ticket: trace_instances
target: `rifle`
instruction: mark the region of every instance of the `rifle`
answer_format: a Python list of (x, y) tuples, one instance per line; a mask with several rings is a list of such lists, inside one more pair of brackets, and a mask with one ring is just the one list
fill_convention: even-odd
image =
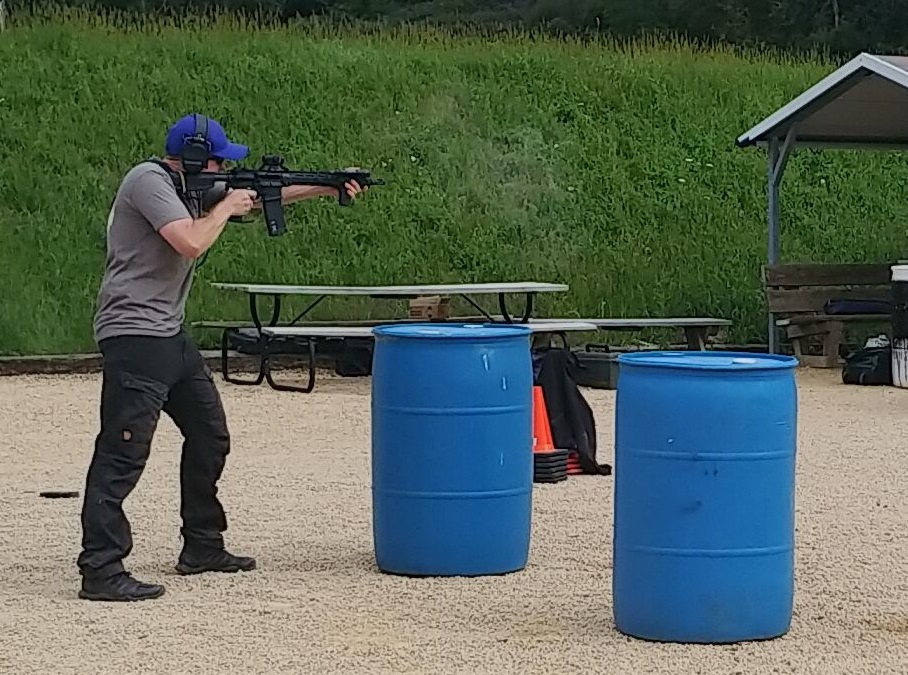
[(174, 177), (178, 189), (182, 188), (189, 193), (202, 193), (218, 183), (225, 183), (227, 188), (255, 190), (261, 202), (269, 236), (278, 236), (284, 234), (286, 230), (281, 193), (283, 187), (294, 185), (326, 186), (338, 189), (338, 201), (341, 206), (349, 206), (352, 200), (344, 188), (345, 181), (355, 180), (362, 188), (374, 185), (384, 185), (384, 180), (372, 178), (369, 170), (299, 171), (291, 171), (285, 167), (283, 157), (276, 155), (263, 155), (261, 166), (257, 169), (238, 167), (225, 172), (186, 172), (182, 178)]

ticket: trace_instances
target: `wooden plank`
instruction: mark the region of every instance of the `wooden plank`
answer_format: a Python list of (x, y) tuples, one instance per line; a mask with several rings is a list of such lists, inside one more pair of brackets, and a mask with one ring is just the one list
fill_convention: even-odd
[[(776, 323), (787, 326), (786, 335), (791, 340), (796, 355), (804, 366), (825, 368), (836, 367), (840, 362), (838, 356), (840, 346), (844, 339), (844, 326), (860, 321), (871, 322), (889, 322), (889, 315), (869, 314), (860, 315), (804, 315), (792, 317)], [(808, 338), (822, 338), (822, 355), (809, 355), (804, 353)]]
[(240, 291), (250, 293), (274, 295), (317, 295), (409, 297), (413, 298), (425, 295), (491, 294), (508, 293), (528, 293), (566, 291), (570, 288), (564, 284), (533, 282), (482, 283), (462, 284), (408, 285), (382, 286), (310, 286), (267, 284), (211, 282), (213, 286), (221, 289)]
[(776, 313), (811, 312), (823, 312), (825, 304), (828, 300), (875, 300), (890, 301), (891, 289), (889, 285), (883, 286), (864, 286), (852, 287), (832, 286), (820, 288), (807, 288), (787, 290), (771, 288), (767, 289), (766, 294), (769, 310)]
[(823, 355), (800, 355), (798, 358), (800, 365), (812, 368), (835, 368), (840, 367), (841, 361), (837, 354), (825, 354)]
[(889, 314), (865, 314), (843, 315), (836, 315), (818, 314), (816, 315), (800, 315), (787, 318), (784, 325), (798, 325), (815, 323), (834, 322), (850, 323), (867, 322), (889, 322), (891, 319)]
[(767, 286), (834, 286), (851, 284), (862, 285), (888, 284), (891, 278), (890, 263), (825, 264), (819, 263), (764, 265), (764, 281)]
[(786, 334), (789, 339), (808, 337), (819, 335), (824, 335), (829, 333), (833, 325), (842, 323), (840, 322), (810, 322), (806, 323), (791, 324), (787, 326)]

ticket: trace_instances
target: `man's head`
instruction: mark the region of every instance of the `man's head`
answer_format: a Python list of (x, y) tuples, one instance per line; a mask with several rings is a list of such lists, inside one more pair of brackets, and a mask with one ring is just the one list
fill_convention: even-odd
[(182, 160), (183, 169), (189, 171), (211, 171), (218, 170), (226, 160), (237, 161), (244, 159), (249, 153), (248, 147), (229, 140), (222, 126), (216, 121), (203, 115), (194, 113), (181, 118), (171, 127), (167, 135), (165, 148), (167, 158), (174, 160)]

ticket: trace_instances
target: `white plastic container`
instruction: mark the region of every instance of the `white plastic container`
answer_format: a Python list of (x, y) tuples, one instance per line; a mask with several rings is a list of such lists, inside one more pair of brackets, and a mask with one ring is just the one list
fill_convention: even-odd
[(892, 322), (891, 363), (892, 383), (894, 387), (908, 388), (908, 264), (899, 264), (891, 266), (892, 278)]

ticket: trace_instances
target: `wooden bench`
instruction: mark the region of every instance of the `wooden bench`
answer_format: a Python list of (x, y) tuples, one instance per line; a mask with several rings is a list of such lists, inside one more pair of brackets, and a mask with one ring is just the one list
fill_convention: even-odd
[[(796, 263), (767, 265), (763, 269), (763, 280), (769, 312), (774, 315), (776, 327), (784, 328), (796, 356), (802, 365), (816, 367), (837, 367), (840, 363), (841, 352), (845, 339), (845, 325), (854, 324), (890, 323), (888, 304), (891, 300), (891, 265), (887, 263), (854, 263), (842, 264)], [(828, 303), (836, 301), (871, 302), (874, 310), (851, 313), (828, 313)]]
[[(710, 336), (720, 328), (730, 326), (732, 322), (726, 319), (707, 317), (670, 317), (648, 318), (629, 318), (618, 317), (614, 318), (580, 318), (575, 320), (594, 325), (597, 330), (626, 331), (642, 330), (656, 328), (679, 328), (683, 330), (689, 350), (705, 350)], [(571, 319), (531, 319), (531, 322), (538, 323), (566, 321)]]

